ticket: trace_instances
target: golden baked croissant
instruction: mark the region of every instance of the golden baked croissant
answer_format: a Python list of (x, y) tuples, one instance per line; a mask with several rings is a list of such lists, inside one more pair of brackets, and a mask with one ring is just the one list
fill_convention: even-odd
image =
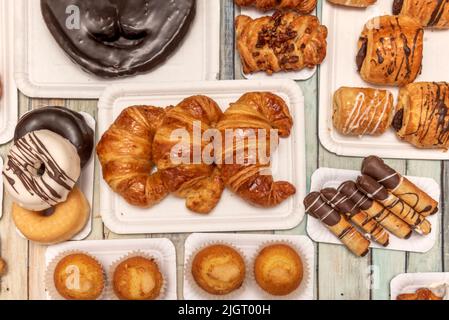
[(113, 191), (121, 195), (129, 204), (141, 207), (149, 207), (155, 205), (167, 196), (169, 192), (165, 185), (159, 172), (151, 174), (153, 168), (152, 157), (152, 141), (157, 128), (160, 126), (165, 115), (165, 111), (160, 108), (149, 106), (134, 106), (124, 110), (109, 129), (105, 132), (97, 146), (97, 152), (103, 171), (103, 177)]
[(414, 82), (421, 71), (423, 52), (423, 29), (420, 24), (411, 18), (404, 16), (384, 16), (371, 19), (365, 26), (358, 43), (358, 53), (356, 58), (358, 69), (363, 80), (373, 84), (401, 86)]
[[(186, 207), (197, 213), (209, 213), (217, 204), (221, 197), (224, 187), (219, 171), (213, 163), (214, 158), (211, 154), (212, 164), (207, 164), (202, 159), (194, 159), (194, 151), (196, 147), (200, 151), (200, 157), (206, 146), (212, 142), (202, 139), (202, 133), (211, 128), (217, 123), (222, 114), (221, 110), (213, 100), (204, 96), (194, 96), (184, 100), (178, 105), (167, 110), (165, 118), (155, 134), (153, 145), (153, 159), (166, 186), (169, 191), (186, 200)], [(173, 157), (177, 146), (180, 142), (179, 136), (173, 133), (180, 129), (184, 130), (189, 136), (185, 146), (189, 151), (185, 160), (180, 163)], [(200, 135), (198, 144), (194, 138), (194, 123), (199, 124), (198, 128)]]
[(449, 0), (423, 0), (419, 1), (413, 0), (395, 0), (393, 4), (393, 14), (398, 15), (403, 15), (411, 17), (420, 22), (423, 27), (430, 27), (438, 29), (444, 29), (449, 28)]
[(263, 71), (269, 74), (281, 71), (285, 71), (300, 70), (306, 68), (312, 68), (317, 65), (322, 63), (326, 55), (327, 44), (326, 40), (327, 36), (327, 28), (321, 24), (316, 16), (301, 16), (293, 12), (282, 13), (277, 11), (273, 16), (262, 17), (254, 20), (247, 16), (242, 15), (237, 17), (236, 22), (237, 46), (243, 66), (243, 71), (245, 74)]
[(410, 143), (419, 148), (438, 149), (449, 149), (449, 83), (442, 82), (438, 83), (425, 82), (409, 84), (402, 88), (399, 93), (397, 112), (393, 121), (393, 126), (397, 132), (399, 138)]
[(367, 7), (375, 3), (376, 3), (377, 0), (327, 0), (330, 2), (334, 4), (345, 6), (353, 7), (357, 7), (362, 8)]
[[(271, 93), (246, 93), (225, 112), (216, 127), (221, 132), (222, 142), (221, 151), (216, 153), (216, 160), (222, 172), (222, 176), (226, 186), (245, 200), (253, 204), (263, 207), (272, 207), (279, 204), (296, 192), (295, 187), (287, 182), (274, 182), (272, 175), (268, 173), (270, 165), (269, 155), (275, 150), (271, 150), (271, 129), (277, 129), (280, 137), (289, 137), (293, 121), (287, 106), (281, 98)], [(231, 132), (235, 136), (231, 143), (226, 143), (226, 132)], [(242, 144), (237, 142), (236, 135), (246, 142)], [(268, 158), (261, 161), (261, 153)], [(251, 135), (255, 136), (255, 141), (250, 139)], [(262, 133), (266, 133), (263, 138)]]
[(317, 4), (317, 0), (234, 0), (235, 4), (242, 6), (254, 6), (262, 10), (280, 9), (281, 10), (285, 9), (288, 10), (294, 10), (299, 13), (304, 14), (309, 14), (315, 9)]

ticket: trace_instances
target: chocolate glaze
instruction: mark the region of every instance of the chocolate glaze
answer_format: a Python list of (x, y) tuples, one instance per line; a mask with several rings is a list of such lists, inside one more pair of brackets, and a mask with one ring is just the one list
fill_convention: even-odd
[(366, 57), (367, 53), (368, 40), (365, 38), (361, 38), (360, 41), (362, 41), (362, 44), (358, 52), (356, 57), (356, 61), (359, 73), (361, 71), (364, 61)]
[(341, 220), (342, 216), (337, 212), (323, 200), (319, 192), (313, 192), (308, 195), (304, 200), (304, 204), (307, 213), (319, 220), (328, 226), (334, 226), (338, 224)]
[(20, 119), (15, 131), (14, 140), (16, 142), (27, 134), (34, 131), (41, 130), (49, 130), (62, 136), (71, 142), (75, 146), (80, 157), (82, 167), (85, 166), (91, 157), (94, 145), (94, 132), (88, 125), (82, 115), (77, 112), (71, 110), (63, 107), (55, 107), (51, 106), (34, 110), (26, 114)]
[(394, 0), (393, 5), (393, 14), (395, 15), (399, 15), (401, 13), (403, 6), (403, 4), (404, 0)]
[(357, 182), (357, 188), (369, 197), (375, 200), (382, 201), (387, 199), (389, 195), (387, 190), (379, 183), (374, 179), (369, 176), (365, 175), (363, 175), (358, 177)]
[(396, 171), (387, 165), (386, 165), (384, 161), (378, 157), (374, 156), (369, 157), (365, 158), (362, 164), (362, 173), (371, 177), (375, 179), (386, 188), (392, 190), (396, 188), (401, 182), (401, 175)]
[(338, 189), (338, 192), (342, 193), (345, 196), (349, 199), (355, 204), (355, 208), (359, 208), (362, 210), (367, 210), (371, 208), (373, 204), (373, 200), (372, 200), (367, 197), (361, 192), (359, 191), (355, 182), (351, 181), (347, 181), (343, 183), (342, 183)]
[[(178, 46), (187, 33), (195, 15), (195, 0), (52, 0), (41, 0), (41, 8), (43, 16), (49, 30), (58, 43), (69, 56), (85, 70), (100, 77), (109, 78), (128, 76), (146, 72), (154, 68), (165, 60)], [(76, 5), (80, 10), (80, 29), (69, 29), (66, 24), (70, 14), (65, 13), (69, 5)]]
[(400, 109), (395, 115), (393, 119), (392, 126), (397, 132), (401, 130), (403, 126), (404, 109)]
[(360, 212), (354, 203), (347, 197), (340, 193), (334, 188), (328, 188), (321, 190), (321, 194), (325, 200), (327, 202), (336, 210), (343, 214), (348, 214), (352, 217)]

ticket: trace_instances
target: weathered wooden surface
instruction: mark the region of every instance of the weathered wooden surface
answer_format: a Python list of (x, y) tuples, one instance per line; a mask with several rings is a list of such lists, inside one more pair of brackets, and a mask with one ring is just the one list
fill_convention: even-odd
[[(443, 204), (440, 225), (441, 236), (433, 249), (428, 254), (415, 254), (382, 250), (374, 250), (369, 256), (362, 259), (353, 257), (347, 250), (340, 246), (323, 244), (315, 244), (316, 252), (316, 267), (315, 296), (319, 299), (389, 299), (389, 281), (399, 272), (411, 272), (447, 271), (449, 262), (449, 249), (443, 241), (449, 237), (449, 215), (447, 206)], [(0, 223), (1, 254), (9, 263), (9, 273), (1, 280), (0, 291), (0, 299), (44, 299), (45, 295), (43, 286), (44, 258), (45, 248), (28, 242), (19, 237), (16, 232), (10, 216), (11, 201), (6, 195), (3, 206), (4, 215)], [(358, 158), (346, 158), (333, 155), (320, 146), (317, 134), (318, 104), (318, 76), (314, 76), (312, 79), (298, 83), (305, 95), (306, 103), (307, 177), (308, 188), (311, 174), (320, 166), (350, 169), (359, 169), (362, 160)], [(233, 21), (238, 9), (234, 10), (233, 0), (221, 0), (222, 12), (221, 27), (221, 79), (241, 78), (238, 58), (234, 54), (234, 42)], [(448, 164), (437, 161), (408, 161), (394, 160), (388, 162), (403, 173), (419, 176), (432, 177), (441, 184), (444, 201), (448, 204), (449, 173)], [(64, 105), (80, 111), (85, 111), (96, 117), (96, 101), (75, 101), (28, 99), (20, 94), (20, 114), (40, 106), (49, 105)], [(94, 216), (93, 230), (88, 239), (136, 238), (140, 236), (121, 236), (113, 234), (103, 226), (99, 213), (98, 192), (96, 192), (93, 207)], [(186, 234), (174, 235), (143, 235), (139, 237), (168, 237), (175, 243), (178, 254), (178, 283), (179, 297), (182, 297), (182, 276), (183, 246)], [(293, 230), (275, 233), (284, 234), (305, 234), (306, 219), (302, 224)], [(99, 177), (98, 163), (96, 169), (95, 190), (98, 191)], [(4, 157), (10, 145), (0, 146), (0, 154)]]

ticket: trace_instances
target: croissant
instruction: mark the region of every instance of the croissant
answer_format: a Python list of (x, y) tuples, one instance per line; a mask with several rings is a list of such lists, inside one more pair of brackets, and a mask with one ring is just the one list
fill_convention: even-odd
[[(279, 204), (289, 197), (296, 193), (295, 187), (287, 182), (274, 182), (273, 177), (269, 172), (270, 162), (269, 156), (275, 151), (271, 149), (271, 134), (273, 129), (277, 129), (280, 137), (289, 137), (293, 125), (293, 121), (286, 103), (279, 97), (271, 93), (248, 93), (243, 96), (226, 111), (218, 123), (216, 128), (220, 131), (222, 139), (222, 149), (216, 153), (216, 161), (220, 168), (225, 185), (232, 191), (248, 202), (261, 207), (272, 207)], [(233, 139), (226, 138), (230, 131), (234, 135)], [(245, 143), (238, 143), (237, 136), (243, 139)]]
[[(202, 159), (195, 159), (195, 148), (199, 151), (201, 156), (206, 146), (212, 142), (202, 138), (205, 131), (215, 126), (222, 114), (221, 110), (213, 100), (204, 96), (194, 96), (184, 100), (178, 105), (167, 110), (166, 115), (156, 132), (153, 143), (153, 159), (164, 182), (169, 192), (186, 199), (186, 207), (197, 213), (209, 213), (217, 204), (221, 197), (224, 187), (219, 171), (213, 162), (215, 156), (210, 154), (211, 163), (207, 164)], [(187, 141), (182, 140), (181, 145), (188, 152), (182, 156), (188, 156), (180, 161), (174, 156), (180, 143), (179, 137), (175, 133), (179, 130), (184, 130), (188, 134)], [(196, 141), (194, 131), (199, 130), (199, 142)]]
[(374, 4), (378, 0), (327, 0), (333, 4), (345, 6), (352, 7), (364, 8)]
[(317, 4), (317, 0), (234, 0), (235, 4), (242, 6), (254, 6), (262, 10), (280, 9), (281, 10), (285, 9), (287, 10), (292, 9), (299, 13), (304, 14), (309, 14), (315, 9)]
[(425, 27), (430, 27), (438, 29), (444, 29), (449, 28), (449, 0), (428, 0), (424, 1), (408, 0), (394, 0), (393, 7), (393, 14), (398, 15), (404, 15), (413, 18), (421, 23)]
[(269, 74), (281, 71), (285, 71), (300, 70), (306, 68), (312, 68), (319, 64), (321, 64), (326, 56), (327, 44), (326, 40), (327, 36), (327, 28), (321, 24), (316, 16), (301, 16), (293, 12), (282, 13), (277, 11), (273, 16), (268, 16), (260, 18), (254, 20), (247, 16), (242, 15), (237, 17), (236, 22), (237, 46), (243, 66), (243, 72), (246, 74), (264, 71)]
[(112, 125), (104, 134), (97, 146), (97, 152), (102, 168), (104, 178), (113, 191), (122, 196), (129, 204), (140, 207), (150, 207), (158, 203), (166, 197), (169, 193), (162, 179), (160, 172), (151, 174), (154, 165), (151, 160), (152, 158), (152, 143), (156, 130), (162, 123), (165, 113), (163, 109), (150, 106), (133, 106), (124, 110)]

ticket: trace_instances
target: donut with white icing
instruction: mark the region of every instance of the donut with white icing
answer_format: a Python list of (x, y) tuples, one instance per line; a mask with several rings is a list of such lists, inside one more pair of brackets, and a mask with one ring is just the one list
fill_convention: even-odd
[(18, 205), (26, 209), (33, 211), (40, 211), (45, 210), (65, 201), (77, 182), (81, 171), (80, 158), (74, 145), (68, 140), (59, 135), (48, 130), (41, 130), (31, 132), (15, 142), (14, 146), (10, 150), (7, 156), (6, 163), (3, 173), (5, 187), (7, 191)]

